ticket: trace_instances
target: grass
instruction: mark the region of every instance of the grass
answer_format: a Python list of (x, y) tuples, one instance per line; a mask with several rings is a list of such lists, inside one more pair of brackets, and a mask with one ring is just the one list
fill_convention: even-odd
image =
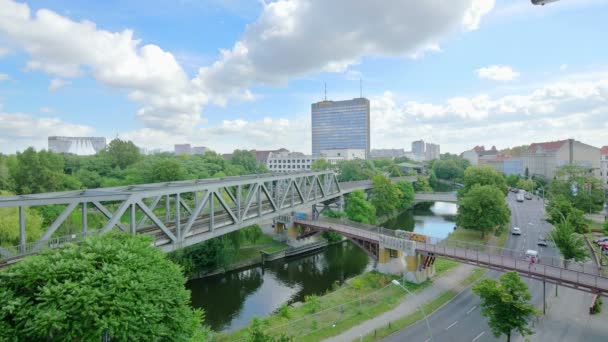
[[(508, 238), (509, 234), (509, 230), (506, 228), (501, 228), (497, 233), (486, 233), (483, 239), (480, 231), (458, 228), (452, 232), (448, 235), (447, 240), (452, 241), (459, 241), (482, 245), (492, 245), (500, 247), (504, 246)], [(481, 245), (478, 249), (484, 249)]]
[[(417, 310), (416, 312), (400, 318), (395, 321), (388, 323), (385, 327), (378, 329), (362, 338), (362, 341), (376, 341), (382, 339), (419, 321), (425, 318), (421, 310)], [(424, 312), (429, 315), (440, 308), (454, 298), (458, 293), (452, 290), (448, 290), (424, 305)], [(486, 273), (486, 269), (476, 268), (460, 283), (464, 286), (469, 286), (482, 277)]]
[(593, 221), (590, 221), (590, 225), (591, 231), (603, 232), (603, 225), (604, 224)]
[[(289, 318), (285, 318), (285, 313), (281, 314), (276, 313), (264, 319), (267, 332), (276, 335), (286, 334), (294, 337), (295, 341), (317, 341), (341, 333), (362, 322), (379, 315), (399, 305), (406, 294), (402, 289), (391, 285), (392, 279), (400, 279), (396, 276), (387, 275), (372, 271), (349, 280), (345, 285), (334, 291), (318, 297), (308, 298), (305, 304), (287, 308)], [(247, 326), (231, 333), (222, 333), (215, 336), (213, 341), (244, 341), (247, 336)], [(450, 260), (437, 259), (436, 264), (436, 272), (438, 276), (459, 264)], [(406, 287), (413, 292), (419, 291), (430, 285), (430, 280), (420, 284), (406, 283)]]

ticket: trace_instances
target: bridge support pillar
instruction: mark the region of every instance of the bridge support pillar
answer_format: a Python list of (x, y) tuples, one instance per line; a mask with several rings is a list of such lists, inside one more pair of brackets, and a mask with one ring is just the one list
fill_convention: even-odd
[(410, 256), (406, 256), (407, 270), (403, 277), (408, 281), (416, 283), (421, 283), (432, 277), (435, 273), (435, 263), (434, 265), (435, 258), (432, 256), (426, 256), (418, 253), (414, 253), (416, 254)]
[(396, 250), (380, 246), (378, 253), (378, 257), (377, 270), (382, 273), (391, 274), (402, 275), (406, 270), (406, 263), (401, 250)]

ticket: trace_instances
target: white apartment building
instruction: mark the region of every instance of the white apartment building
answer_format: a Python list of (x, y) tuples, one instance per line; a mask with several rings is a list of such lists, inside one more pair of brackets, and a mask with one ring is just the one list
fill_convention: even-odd
[(600, 175), (603, 183), (606, 188), (608, 188), (608, 146), (605, 146), (600, 149), (601, 156), (600, 163)]
[(548, 179), (554, 179), (557, 168), (569, 164), (575, 164), (586, 168), (597, 177), (600, 178), (600, 149), (572, 139), (558, 141), (538, 143), (531, 144), (527, 152), (523, 153), (522, 156), (524, 171), (527, 167), (530, 176), (536, 175), (544, 177)]
[(333, 165), (344, 160), (365, 159), (365, 149), (335, 149), (333, 150), (321, 150), (320, 155), (318, 157), (297, 152), (290, 152), (286, 150), (274, 151), (269, 153), (266, 162), (267, 168), (272, 172), (289, 172), (308, 171), (312, 169), (312, 164), (318, 159), (323, 159)]
[(320, 156), (329, 161), (330, 159), (335, 160), (337, 159), (344, 160), (365, 159), (366, 155), (366, 150), (362, 149), (326, 149), (320, 151)]

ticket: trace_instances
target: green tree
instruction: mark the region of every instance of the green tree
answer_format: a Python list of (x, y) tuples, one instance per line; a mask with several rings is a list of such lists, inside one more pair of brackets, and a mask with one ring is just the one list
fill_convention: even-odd
[(480, 231), (483, 237), (485, 237), (485, 233), (493, 231), (508, 223), (510, 218), (510, 212), (506, 204), (504, 194), (494, 186), (488, 185), (481, 186), (476, 184), (460, 199), (456, 220), (458, 227)]
[(348, 161), (342, 161), (337, 164), (338, 170), (338, 180), (341, 182), (353, 181), (357, 181), (371, 179), (377, 172), (374, 165), (370, 161), (360, 160), (350, 160)]
[(185, 280), (178, 266), (168, 261), (164, 253), (151, 247), (152, 237), (111, 232), (101, 236), (88, 238), (81, 245), (70, 245), (54, 250), (46, 250), (39, 255), (30, 257), (0, 273), (0, 339), (30, 341), (41, 341), (100, 340), (104, 334), (117, 341), (136, 340), (155, 340), (176, 341), (205, 339), (202, 323), (202, 312), (190, 308), (190, 292), (184, 288)]
[(322, 158), (314, 161), (311, 166), (311, 169), (316, 171), (320, 171), (327, 170), (331, 168), (331, 164), (325, 159), (323, 159)]
[(261, 228), (258, 224), (254, 224), (243, 229), (241, 231), (245, 238), (247, 240), (254, 244), (262, 237), (263, 233), (262, 229)]
[(119, 167), (120, 169), (124, 169), (127, 167), (136, 163), (142, 159), (142, 155), (140, 154), (139, 149), (132, 141), (126, 141), (116, 138), (111, 141), (106, 148), (107, 156), (113, 167)]
[(418, 176), (416, 181), (415, 181), (413, 185), (415, 192), (429, 192), (433, 191), (426, 177), (422, 176)]
[(498, 281), (494, 279), (487, 278), (480, 281), (473, 287), (473, 292), (480, 297), (481, 302), (482, 314), (489, 319), (488, 323), (493, 333), (496, 338), (506, 334), (507, 341), (510, 341), (512, 332), (515, 331), (524, 336), (534, 333), (530, 328), (530, 320), (535, 317), (538, 313), (535, 307), (529, 303), (531, 295), (525, 282), (514, 272), (507, 272), (502, 275)]
[(378, 215), (382, 216), (391, 214), (397, 208), (401, 194), (399, 190), (391, 181), (388, 177), (378, 174), (372, 178), (372, 185), (370, 201), (375, 208)]
[(516, 185), (517, 188), (522, 189), (528, 192), (532, 192), (535, 188), (535, 183), (533, 180), (529, 179), (519, 179)]
[(551, 239), (559, 250), (564, 260), (564, 267), (566, 267), (569, 262), (573, 260), (580, 262), (585, 261), (588, 257), (586, 243), (580, 235), (576, 234), (573, 228), (568, 223), (560, 222), (554, 227), (556, 228), (549, 233)]
[(432, 170), (438, 178), (453, 181), (462, 179), (464, 174), (464, 170), (461, 165), (459, 165), (457, 161), (453, 159), (449, 160), (435, 160), (432, 166)]
[(102, 178), (97, 172), (86, 169), (80, 169), (75, 172), (75, 177), (81, 182), (83, 186), (90, 189), (97, 188), (101, 187)]
[(556, 179), (552, 181), (549, 187), (549, 193), (553, 196), (561, 195), (567, 198), (570, 203), (576, 208), (586, 212), (602, 210), (605, 195), (603, 186), (600, 180), (590, 173), (588, 169), (578, 165), (566, 165), (559, 168), (556, 172)]
[(438, 185), (439, 183), (434, 171), (432, 170), (431, 169), (428, 180), (429, 184), (429, 186), (433, 189), (435, 189)]
[(365, 193), (361, 190), (357, 190), (352, 192), (347, 196), (346, 201), (346, 212), (348, 219), (354, 221), (367, 224), (374, 224), (377, 222), (376, 213), (375, 207), (365, 199)]
[(400, 197), (398, 202), (397, 207), (402, 210), (410, 208), (413, 202), (415, 197), (415, 193), (414, 188), (410, 182), (404, 181), (400, 181), (394, 184), (400, 192)]
[[(8, 247), (9, 246), (15, 246), (19, 244), (19, 211), (17, 207), (11, 207), (9, 208), (0, 208), (0, 246)], [(30, 208), (31, 209), (26, 209), (25, 215), (26, 229), (26, 238), (27, 242), (31, 242), (35, 241), (42, 236), (42, 218), (38, 212)], [(0, 197), (5, 196), (11, 196), (14, 194), (0, 190)]]
[(547, 217), (549, 222), (555, 224), (564, 220), (570, 213), (574, 208), (568, 199), (568, 198), (562, 195), (556, 195), (550, 200), (547, 206)]
[(475, 185), (490, 185), (495, 187), (503, 193), (503, 197), (507, 195), (508, 191), (505, 178), (501, 174), (491, 167), (485, 166), (478, 166), (476, 167), (471, 167), (467, 168), (464, 174), (463, 186), (458, 193), (459, 197), (463, 196)]
[(15, 182), (17, 193), (22, 194), (49, 192), (60, 190), (64, 176), (63, 171), (64, 166), (62, 158), (53, 152), (48, 152), (43, 150), (39, 152), (30, 147), (21, 153), (17, 153), (16, 159), (17, 163), (11, 173), (11, 177)]
[(186, 175), (184, 170), (181, 164), (175, 159), (164, 159), (162, 160), (156, 161), (152, 167), (151, 173), (152, 179), (148, 180), (151, 182), (167, 182), (181, 180), (185, 179)]
[(256, 173), (258, 170), (258, 164), (255, 156), (252, 152), (244, 150), (238, 150), (238, 149), (233, 152), (230, 162), (233, 164), (242, 166), (248, 173)]
[(567, 224), (577, 233), (582, 234), (587, 234), (590, 230), (590, 220), (586, 219), (583, 211), (573, 207), (566, 217)]
[(510, 174), (512, 175), (508, 175), (506, 178), (507, 185), (514, 188), (518, 187), (518, 182), (519, 182), (521, 177), (517, 174)]

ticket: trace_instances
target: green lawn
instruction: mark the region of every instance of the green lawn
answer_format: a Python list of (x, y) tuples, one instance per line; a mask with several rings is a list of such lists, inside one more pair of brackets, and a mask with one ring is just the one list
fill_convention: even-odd
[[(287, 244), (274, 240), (270, 235), (264, 234), (254, 242), (246, 241), (241, 245), (241, 248), (232, 264), (239, 264), (251, 260), (255, 259), (260, 257), (260, 252), (263, 250), (270, 253), (279, 251), (288, 248)], [(248, 247), (250, 246), (260, 246), (258, 247)]]
[[(400, 318), (398, 320), (391, 322), (387, 322), (387, 325), (363, 337), (362, 341), (376, 341), (384, 338), (415, 323), (424, 318), (421, 310), (417, 310), (416, 312)], [(458, 293), (452, 290), (449, 290), (444, 292), (439, 296), (424, 305), (424, 310), (427, 315), (429, 315), (440, 308), (455, 297)], [(487, 270), (480, 268), (476, 268), (471, 272), (469, 276), (460, 283), (465, 286), (469, 286), (479, 279), (485, 274)]]
[[(451, 241), (459, 241), (482, 245), (491, 245), (500, 247), (504, 246), (507, 240), (509, 235), (509, 231), (507, 228), (503, 228), (499, 231), (497, 236), (495, 233), (486, 233), (483, 239), (480, 232), (475, 230), (471, 230), (459, 228), (456, 229), (448, 235), (447, 239)], [(481, 249), (484, 247), (481, 246), (477, 249)], [(475, 249), (472, 245), (467, 247), (472, 247)], [(461, 246), (465, 248), (465, 245)]]
[(591, 231), (596, 231), (603, 232), (603, 224), (594, 221), (590, 221), (590, 225)]
[[(306, 303), (281, 310), (282, 314), (276, 313), (264, 319), (266, 326), (266, 331), (274, 335), (286, 334), (294, 337), (295, 341), (318, 341), (328, 337), (336, 335), (352, 327), (391, 309), (398, 305), (407, 294), (399, 287), (391, 285), (391, 281), (400, 277), (387, 275), (373, 271), (354, 278), (338, 289), (325, 295), (308, 299)], [(215, 336), (213, 341), (232, 341), (245, 339), (247, 335), (247, 329), (243, 328), (231, 333), (223, 333)], [(439, 259), (436, 262), (436, 270), (438, 275), (459, 264), (455, 262)], [(409, 291), (416, 292), (430, 285), (432, 281), (427, 281), (421, 284), (405, 283)]]

